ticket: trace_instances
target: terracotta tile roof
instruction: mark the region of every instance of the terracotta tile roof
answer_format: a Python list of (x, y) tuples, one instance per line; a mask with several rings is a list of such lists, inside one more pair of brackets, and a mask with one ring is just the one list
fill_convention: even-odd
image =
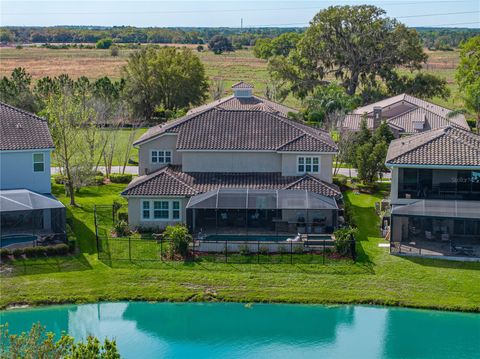
[(129, 196), (165, 196), (169, 195), (182, 196), (190, 196), (210, 191), (219, 188), (240, 188), (263, 189), (303, 189), (324, 195), (330, 197), (336, 197), (340, 196), (340, 192), (337, 186), (322, 181), (310, 175), (298, 176), (282, 176), (281, 173), (222, 173), (196, 172), (186, 173), (181, 171), (181, 167), (177, 166), (168, 166), (148, 175), (138, 177), (136, 180), (132, 181), (122, 193), (122, 195)]
[[(360, 124), (362, 117), (367, 116), (367, 127), (373, 130), (373, 111), (374, 107), (382, 107), (382, 116), (390, 126), (400, 131), (401, 133), (412, 134), (446, 126), (453, 124), (460, 128), (470, 130), (465, 118), (462, 114), (449, 118), (448, 115), (452, 110), (406, 94), (402, 94), (371, 104), (355, 109), (351, 114), (347, 114), (342, 122), (342, 127), (351, 130), (356, 131), (360, 128)], [(416, 129), (413, 124), (414, 121), (424, 122), (424, 128), (421, 130)]]
[(289, 108), (258, 97), (253, 96), (249, 98), (241, 98), (229, 97), (190, 111), (187, 115), (179, 119), (149, 129), (135, 144), (136, 145), (165, 133), (177, 133), (177, 149), (182, 150), (248, 150), (333, 152), (337, 152), (337, 147), (327, 132), (306, 125), (287, 118), (286, 113)]
[(0, 150), (16, 150), (39, 149), (46, 149), (54, 147), (48, 126), (47, 121), (33, 114), (14, 107), (0, 102)]
[(411, 136), (398, 139), (391, 142), (387, 155), (386, 164), (430, 165), (461, 166), (480, 166), (480, 136), (454, 126), (448, 126), (439, 129), (435, 129)]
[(234, 89), (239, 88), (254, 88), (254, 86), (250, 84), (243, 81), (241, 81), (236, 83), (230, 88)]

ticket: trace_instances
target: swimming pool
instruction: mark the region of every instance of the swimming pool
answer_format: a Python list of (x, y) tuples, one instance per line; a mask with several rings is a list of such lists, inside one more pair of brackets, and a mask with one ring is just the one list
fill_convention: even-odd
[(265, 242), (269, 242), (267, 241), (276, 242), (285, 241), (289, 238), (294, 238), (296, 235), (286, 236), (264, 235), (223, 235), (217, 234), (219, 235), (208, 235), (203, 241), (221, 241), (225, 242), (236, 241), (251, 241), (258, 242), (256, 241)]
[(1, 236), (0, 239), (0, 247), (7, 247), (16, 244), (30, 244), (29, 242), (33, 243), (37, 238), (35, 235), (25, 234), (16, 234), (14, 235), (9, 235)]

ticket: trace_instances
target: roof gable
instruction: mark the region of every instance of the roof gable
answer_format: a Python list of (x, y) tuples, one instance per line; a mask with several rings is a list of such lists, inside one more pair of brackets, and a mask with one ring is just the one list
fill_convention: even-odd
[(50, 149), (54, 147), (53, 141), (48, 126), (47, 121), (33, 114), (14, 107), (0, 102), (0, 150), (17, 150), (40, 149)]

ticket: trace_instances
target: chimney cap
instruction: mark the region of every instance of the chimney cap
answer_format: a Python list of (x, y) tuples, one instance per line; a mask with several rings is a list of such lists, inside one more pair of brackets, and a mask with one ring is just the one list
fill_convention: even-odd
[(381, 111), (383, 108), (384, 107), (378, 106), (374, 106), (373, 109), (375, 111)]
[(243, 81), (241, 81), (236, 83), (230, 88), (235, 89), (253, 89), (254, 87), (254, 86), (250, 84)]

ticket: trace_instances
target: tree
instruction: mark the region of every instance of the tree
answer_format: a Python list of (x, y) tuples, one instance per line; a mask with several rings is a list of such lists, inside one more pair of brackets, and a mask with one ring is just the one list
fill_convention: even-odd
[(446, 99), (450, 96), (450, 91), (447, 85), (447, 81), (444, 79), (429, 73), (418, 72), (413, 76), (403, 75), (399, 75), (395, 72), (393, 72), (386, 81), (387, 88), (390, 96), (392, 96), (403, 93), (406, 93), (419, 98), (427, 99), (435, 97)]
[(303, 36), (299, 33), (293, 32), (287, 32), (289, 33), (284, 33), (273, 39), (267, 38), (262, 38), (257, 40), (253, 50), (256, 57), (264, 59), (268, 59), (273, 56), (288, 56), (290, 52), (295, 49), (297, 44)]
[(61, 358), (74, 359), (78, 358), (101, 359), (119, 359), (120, 355), (117, 349), (115, 340), (110, 340), (106, 339), (102, 345), (96, 337), (90, 336), (87, 337), (86, 341), (75, 342), (73, 337), (63, 333), (57, 341), (54, 333), (48, 331), (39, 323), (34, 324), (28, 333), (23, 332), (19, 335), (9, 334), (8, 323), (0, 326), (0, 334), (1, 340), (0, 353), (0, 357), (5, 359), (28, 358)]
[(164, 239), (170, 242), (169, 251), (170, 249), (170, 257), (174, 257), (175, 255), (179, 255), (184, 258), (187, 256), (189, 243), (191, 242), (192, 238), (187, 227), (182, 224), (178, 224), (171, 226), (167, 226), (163, 234)]
[(374, 135), (373, 136), (373, 141), (376, 143), (380, 142), (384, 142), (388, 145), (391, 141), (395, 139), (395, 137), (386, 121), (382, 121), (380, 125), (375, 131)]
[(18, 67), (12, 71), (10, 78), (4, 76), (0, 81), (0, 100), (3, 102), (30, 112), (36, 112), (37, 107), (33, 93), (30, 87), (31, 85), (31, 76), (24, 68)]
[(260, 38), (255, 41), (255, 44), (253, 48), (253, 52), (255, 57), (263, 59), (268, 59), (273, 56), (272, 51), (272, 45), (271, 47), (272, 39), (270, 38)]
[(126, 96), (132, 106), (135, 114), (143, 117), (148, 121), (152, 120), (158, 107), (170, 111), (175, 111), (186, 108), (192, 105), (199, 105), (205, 100), (208, 89), (208, 84), (204, 67), (199, 58), (189, 49), (185, 48), (179, 49), (172, 47), (164, 47), (157, 50), (149, 47), (132, 54), (123, 70), (126, 82)]
[(225, 83), (223, 79), (221, 78), (214, 78), (211, 84), (210, 88), (210, 92), (211, 98), (215, 101), (220, 99), (223, 97), (225, 89)]
[(339, 81), (349, 95), (353, 95), (359, 85), (374, 82), (377, 76), (384, 78), (390, 74), (398, 65), (411, 69), (419, 69), (421, 62), (425, 61), (427, 57), (423, 50), (419, 36), (414, 29), (410, 29), (394, 20), (384, 16), (386, 12), (378, 7), (367, 5), (359, 6), (333, 6), (321, 11), (314, 17), (304, 35), (298, 44), (295, 51), (291, 51), (287, 59), (293, 67), (275, 69), (279, 75), (288, 79), (292, 85), (292, 89), (302, 98), (314, 88), (320, 84), (329, 76), (333, 75)]
[(119, 54), (119, 47), (117, 46), (111, 46), (110, 49), (110, 55), (113, 57), (117, 57)]
[(230, 39), (222, 35), (215, 35), (209, 40), (208, 45), (209, 49), (215, 53), (216, 54), (220, 54), (224, 52), (229, 52), (234, 51), (234, 49)]
[(99, 49), (109, 49), (113, 42), (114, 41), (110, 38), (104, 38), (99, 40), (98, 40), (96, 44), (96, 48)]
[(466, 107), (470, 111), (476, 114), (476, 125), (477, 131), (480, 131), (480, 34), (470, 39), (461, 46), (460, 57), (460, 61), (456, 73), (456, 78), (460, 88), (463, 92)]
[(373, 184), (377, 178), (379, 173), (383, 170), (385, 166), (384, 163), (386, 156), (388, 148), (384, 141), (378, 143), (368, 142), (358, 147), (356, 155), (356, 160), (358, 172), (358, 178), (365, 184)]

